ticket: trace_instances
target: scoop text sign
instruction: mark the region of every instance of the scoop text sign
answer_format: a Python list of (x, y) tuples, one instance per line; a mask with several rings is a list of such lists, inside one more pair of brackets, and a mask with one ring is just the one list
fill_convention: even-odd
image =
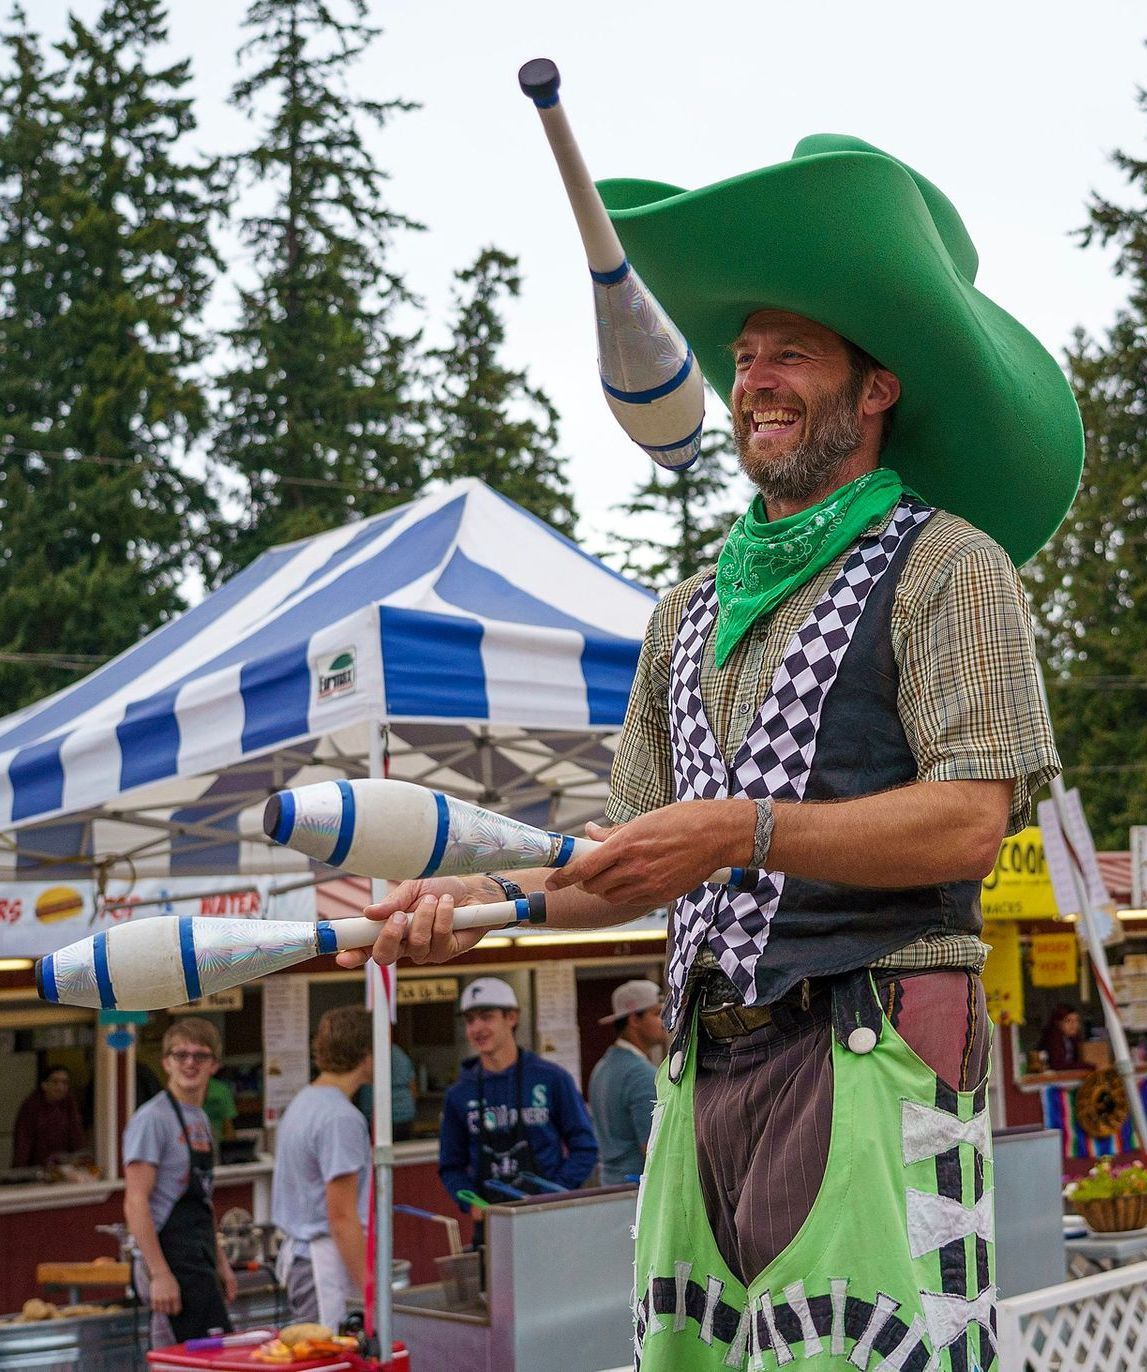
[(1059, 913), (1046, 860), (1040, 829), (1030, 825), (1018, 834), (1004, 840), (993, 871), (982, 883), (982, 912), (984, 920), (1055, 918)]

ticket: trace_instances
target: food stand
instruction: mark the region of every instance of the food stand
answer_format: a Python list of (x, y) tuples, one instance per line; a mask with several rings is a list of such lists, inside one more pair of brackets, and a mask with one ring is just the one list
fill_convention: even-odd
[[(1071, 1176), (1087, 1171), (1099, 1157), (1124, 1157), (1140, 1149), (1129, 1117), (1112, 1131), (1096, 1132), (1079, 1107), (1079, 1090), (1095, 1070), (1111, 1067), (1112, 1059), (1098, 993), (1085, 951), (1079, 947), (1075, 918), (1060, 918), (1046, 869), (1039, 829), (1031, 828), (1004, 844), (999, 864), (984, 889), (985, 941), (992, 945), (985, 976), (990, 1011), (997, 1025), (993, 1082), (993, 1117), (999, 1125), (1044, 1127), (1056, 1130), (1061, 1140), (1063, 1173)], [(1147, 912), (1133, 904), (1130, 853), (1099, 853), (1098, 864), (1109, 892), (1120, 938), (1108, 951), (1112, 985), (1131, 1049), (1140, 1096), (1147, 1103)], [(1078, 1007), (1085, 1025), (1079, 1064), (1070, 1069), (1054, 1070), (1042, 1059), (1039, 1043), (1042, 1029), (1053, 1007), (1061, 1001)]]

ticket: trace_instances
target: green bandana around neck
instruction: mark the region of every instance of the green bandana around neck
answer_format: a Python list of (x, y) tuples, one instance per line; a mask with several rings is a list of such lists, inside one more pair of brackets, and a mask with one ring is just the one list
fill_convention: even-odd
[(870, 529), (882, 526), (906, 489), (897, 471), (881, 467), (858, 477), (810, 508), (772, 522), (767, 518), (763, 499), (759, 494), (730, 531), (718, 559), (716, 578), (718, 609), (716, 632), (716, 666), (721, 667), (757, 618), (767, 613), (826, 567)]

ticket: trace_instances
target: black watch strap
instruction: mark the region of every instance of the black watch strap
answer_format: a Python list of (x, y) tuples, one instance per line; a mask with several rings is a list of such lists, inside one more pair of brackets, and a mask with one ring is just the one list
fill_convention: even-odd
[(497, 874), (487, 872), (482, 875), (499, 886), (508, 900), (515, 900), (525, 897), (525, 891), (515, 882)]

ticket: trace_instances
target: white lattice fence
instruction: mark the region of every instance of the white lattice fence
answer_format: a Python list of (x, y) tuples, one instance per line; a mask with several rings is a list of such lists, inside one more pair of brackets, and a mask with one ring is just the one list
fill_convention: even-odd
[(1141, 1262), (999, 1302), (999, 1338), (1000, 1372), (1143, 1372), (1147, 1367), (1147, 1262)]

